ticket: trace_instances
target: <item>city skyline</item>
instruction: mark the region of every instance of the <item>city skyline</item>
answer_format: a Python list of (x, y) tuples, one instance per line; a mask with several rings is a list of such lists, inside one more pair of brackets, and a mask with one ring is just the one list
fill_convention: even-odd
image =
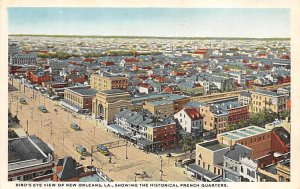
[(8, 8), (8, 34), (15, 34), (70, 35), (120, 36), (144, 36), (167, 37), (229, 37), (252, 38), (286, 38), (290, 37), (290, 14), (289, 9), (248, 9), (184, 8), (85, 8)]

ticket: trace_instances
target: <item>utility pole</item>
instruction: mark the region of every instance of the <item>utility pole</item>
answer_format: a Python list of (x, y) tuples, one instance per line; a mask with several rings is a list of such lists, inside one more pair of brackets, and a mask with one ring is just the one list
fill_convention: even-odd
[(128, 154), (127, 150), (128, 146), (128, 140), (126, 140), (126, 159), (128, 159)]
[(65, 150), (64, 142), (64, 138), (65, 130), (63, 130), (63, 139), (62, 137), (63, 145), (63, 155), (64, 153), (64, 148)]
[(91, 160), (90, 164), (93, 165), (93, 146), (91, 146)]
[(50, 123), (51, 128), (51, 132), (50, 133), (52, 137), (53, 134), (53, 129), (52, 120)]
[(18, 95), (17, 97), (16, 103), (17, 107), (16, 114), (18, 117)]
[(95, 137), (95, 129), (96, 127), (94, 125), (94, 139)]
[(32, 98), (34, 101), (34, 87), (32, 86), (33, 97)]
[(164, 181), (162, 179), (163, 174), (162, 163), (162, 157), (160, 156), (159, 155), (160, 159), (160, 181)]
[(27, 127), (26, 134), (29, 135), (28, 130), (28, 120), (26, 121)]

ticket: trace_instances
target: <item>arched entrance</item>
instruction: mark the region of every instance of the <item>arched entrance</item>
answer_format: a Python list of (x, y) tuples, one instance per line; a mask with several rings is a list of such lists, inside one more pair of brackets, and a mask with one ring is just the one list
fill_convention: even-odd
[(101, 119), (104, 119), (105, 114), (103, 105), (101, 104), (99, 104), (97, 110), (98, 117)]

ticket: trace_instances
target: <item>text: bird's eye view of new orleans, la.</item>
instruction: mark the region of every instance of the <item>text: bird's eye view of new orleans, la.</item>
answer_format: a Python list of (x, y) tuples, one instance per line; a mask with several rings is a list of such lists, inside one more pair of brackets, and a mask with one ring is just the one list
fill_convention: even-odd
[(178, 187), (199, 186), (205, 182), (217, 182), (224, 186), (230, 182), (290, 182), (290, 134), (291, 128), (290, 113), (291, 107), (290, 10), (283, 8), (145, 8), (141, 8), (21, 7), (8, 7), (7, 11), (8, 37), (8, 147), (8, 182), (15, 182), (25, 186), (34, 183), (76, 183), (82, 186), (119, 186), (137, 187), (138, 183), (146, 182), (150, 186), (176, 186), (178, 182), (189, 183)]

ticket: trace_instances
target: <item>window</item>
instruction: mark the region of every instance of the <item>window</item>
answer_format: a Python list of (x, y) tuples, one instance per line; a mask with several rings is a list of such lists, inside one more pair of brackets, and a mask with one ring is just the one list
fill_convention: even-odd
[(214, 173), (216, 173), (216, 167), (214, 167)]
[(241, 166), (241, 173), (243, 173), (243, 166)]
[(208, 163), (208, 170), (210, 170), (210, 165)]
[(201, 162), (199, 159), (198, 162), (199, 167)]
[(205, 162), (203, 162), (203, 167), (205, 170)]

